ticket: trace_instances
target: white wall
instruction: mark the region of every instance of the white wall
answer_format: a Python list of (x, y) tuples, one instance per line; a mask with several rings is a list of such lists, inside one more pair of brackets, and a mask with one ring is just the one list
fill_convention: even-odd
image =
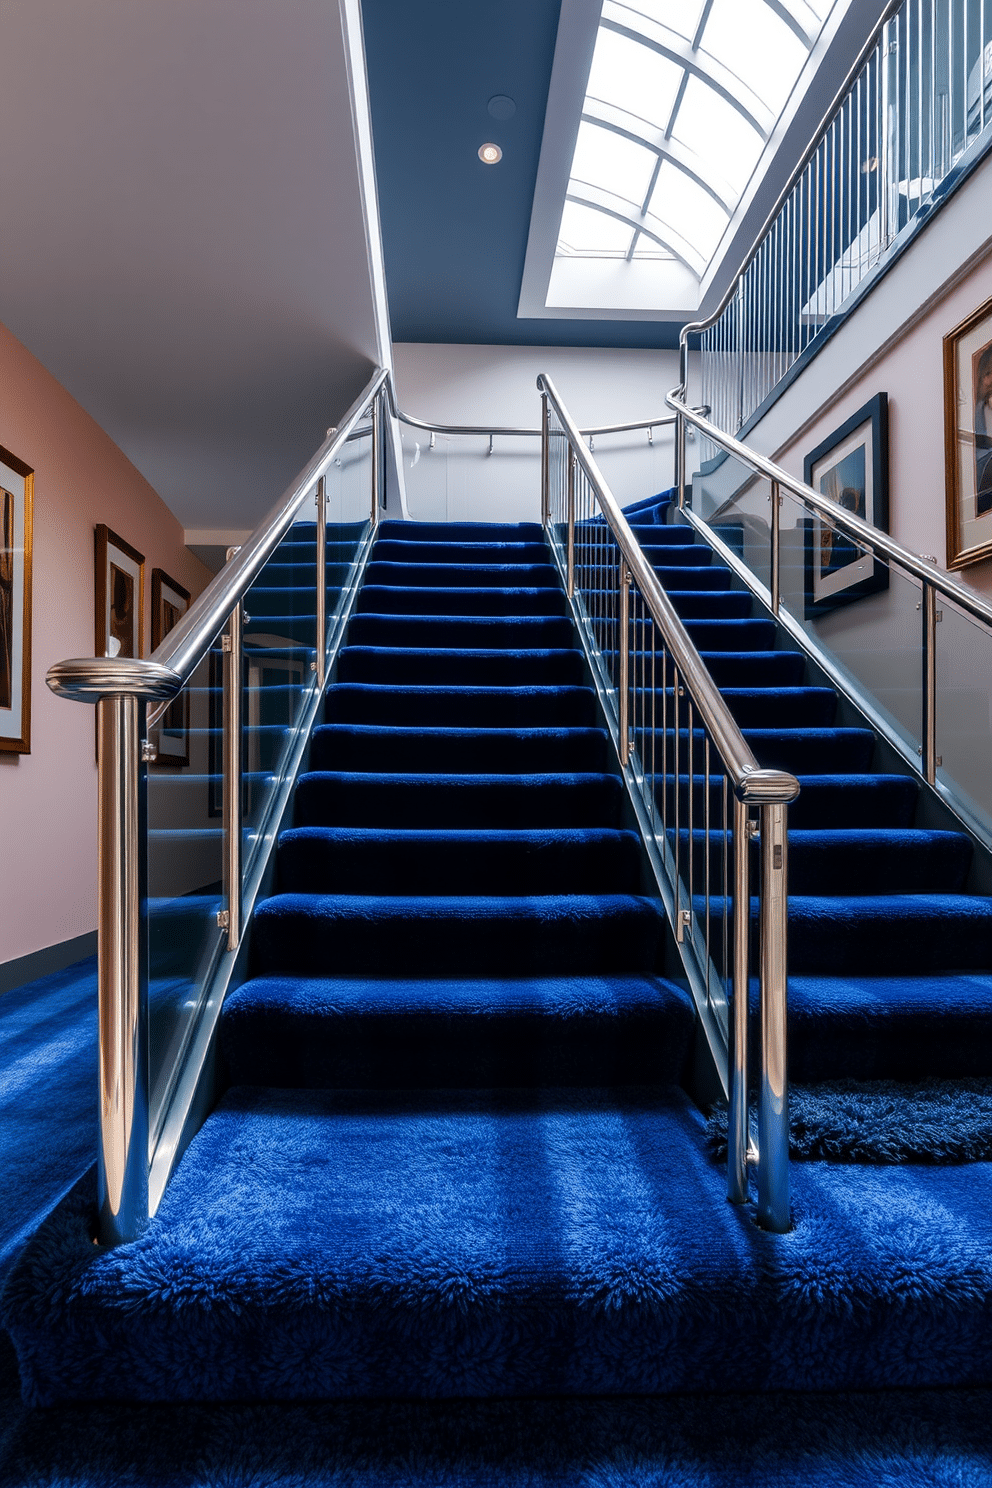
[[(399, 408), (430, 423), (539, 428), (540, 398), (535, 384), (542, 371), (552, 379), (570, 413), (582, 428), (665, 416), (665, 394), (678, 380), (677, 352), (664, 351), (395, 343), (393, 356)], [(427, 434), (404, 427), (403, 438), (407, 496), (412, 518), (423, 520), (538, 520), (540, 504), (539, 439), (497, 438), (492, 457), (488, 453), (488, 438), (438, 435), (431, 451)], [(643, 432), (597, 438), (594, 451), (620, 502), (632, 501), (672, 485), (672, 441), (670, 428), (655, 430), (652, 445)]]

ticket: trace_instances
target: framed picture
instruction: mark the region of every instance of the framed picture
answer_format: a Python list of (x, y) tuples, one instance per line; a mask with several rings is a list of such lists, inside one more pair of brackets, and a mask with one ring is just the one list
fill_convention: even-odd
[(0, 752), (29, 754), (30, 748), (33, 470), (0, 445)]
[[(185, 688), (168, 706), (156, 725), (154, 742), (155, 752), (154, 763), (160, 766), (189, 766), (189, 693)], [(152, 651), (156, 650), (189, 607), (191, 594), (158, 567), (152, 570)]]
[(96, 601), (95, 654), (100, 656), (141, 658), (144, 644), (143, 624), (144, 606), (144, 556), (103, 524), (98, 524), (95, 531)]
[[(804, 479), (813, 489), (880, 530), (888, 532), (888, 437), (887, 394), (877, 394), (804, 458)], [(816, 515), (805, 520), (805, 617), (822, 614), (888, 588), (889, 577), (886, 565), (826, 520)]]
[(947, 567), (953, 571), (992, 556), (992, 303), (989, 299), (943, 339), (946, 496)]

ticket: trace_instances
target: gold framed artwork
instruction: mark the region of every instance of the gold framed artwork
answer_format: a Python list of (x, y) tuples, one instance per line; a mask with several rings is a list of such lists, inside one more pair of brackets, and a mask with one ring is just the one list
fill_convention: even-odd
[(0, 752), (30, 753), (32, 569), (34, 470), (0, 445)]
[[(159, 720), (155, 730), (155, 764), (161, 766), (189, 766), (189, 694), (185, 688), (167, 707)], [(189, 608), (191, 596), (189, 591), (172, 579), (161, 568), (153, 568), (151, 579), (152, 625), (152, 650), (155, 651)]]
[(98, 524), (95, 531), (96, 624), (95, 629), (95, 655), (102, 656), (140, 658), (144, 647), (143, 619), (144, 613), (144, 556), (105, 525)]
[(988, 300), (943, 339), (946, 499), (947, 568), (954, 571), (992, 556), (992, 299)]

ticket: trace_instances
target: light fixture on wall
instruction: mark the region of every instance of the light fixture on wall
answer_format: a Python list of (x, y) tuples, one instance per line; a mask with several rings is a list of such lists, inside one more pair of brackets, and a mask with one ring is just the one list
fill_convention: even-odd
[(481, 145), (478, 151), (478, 156), (482, 162), (490, 165), (498, 163), (502, 158), (502, 151), (500, 147), (492, 142)]

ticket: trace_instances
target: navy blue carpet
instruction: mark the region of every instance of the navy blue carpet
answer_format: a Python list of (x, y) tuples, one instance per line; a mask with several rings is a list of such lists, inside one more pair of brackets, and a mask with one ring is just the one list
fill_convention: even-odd
[[(254, 916), (251, 977), (227, 998), (220, 1030), (226, 1090), (182, 1160), (157, 1215), (139, 1241), (107, 1251), (93, 1244), (94, 1177), (78, 1175), (93, 1132), (87, 1115), (15, 1198), (29, 1215), (9, 1247), (57, 1205), (19, 1252), (2, 1299), (20, 1370), (0, 1351), (0, 1483), (446, 1484), (979, 1484), (992, 1478), (992, 1165), (989, 1154), (992, 904), (971, 889), (971, 843), (961, 832), (919, 826), (916, 782), (880, 768), (871, 730), (837, 723), (837, 704), (713, 556), (656, 498), (627, 514), (762, 762), (797, 770), (803, 790), (792, 816), (791, 1020), (795, 1098), (792, 1233), (772, 1237), (727, 1202), (712, 1129), (689, 1095), (694, 1012), (686, 992), (664, 975), (667, 933), (551, 557), (539, 527), (383, 525), (278, 852), (278, 883)], [(66, 1088), (93, 1080), (91, 1033), (78, 1025)], [(308, 617), (274, 591), (268, 610), (306, 645)], [(52, 1071), (38, 1070), (31, 1098), (53, 1123)], [(683, 777), (668, 799), (699, 801), (705, 782)]]

